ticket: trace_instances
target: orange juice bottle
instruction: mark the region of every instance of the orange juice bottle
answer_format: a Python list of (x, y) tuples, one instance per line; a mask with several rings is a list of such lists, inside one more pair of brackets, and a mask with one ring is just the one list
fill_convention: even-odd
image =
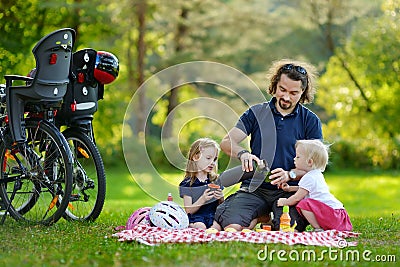
[(280, 218), (280, 231), (288, 232), (291, 231), (290, 225), (291, 219), (289, 213), (289, 207), (287, 206), (283, 206), (283, 213)]

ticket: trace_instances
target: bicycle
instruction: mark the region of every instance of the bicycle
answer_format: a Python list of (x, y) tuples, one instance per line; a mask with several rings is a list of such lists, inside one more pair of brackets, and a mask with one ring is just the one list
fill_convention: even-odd
[[(0, 197), (2, 202), (1, 223), (5, 221), (7, 215), (10, 214), (15, 220), (38, 224), (50, 225), (58, 221), (63, 215), (70, 202), (72, 187), (72, 168), (73, 158), (66, 140), (53, 123), (55, 111), (60, 104), (66, 92), (72, 55), (72, 50), (75, 38), (75, 30), (68, 28), (64, 28), (48, 34), (39, 41), (32, 50), (36, 60), (36, 77), (30, 77), (15, 75), (5, 75), (6, 85), (1, 87), (0, 94), (0, 160), (1, 164), (0, 181)], [(25, 83), (24, 85), (14, 85), (18, 81)]]
[(104, 88), (104, 84), (112, 81), (118, 76), (118, 61), (115, 56), (110, 53), (87, 48), (73, 53), (73, 60), (71, 78), (67, 92), (64, 97), (63, 103), (55, 118), (56, 125), (60, 129), (65, 128), (62, 132), (68, 142), (74, 158), (73, 177), (73, 185), (70, 203), (65, 212), (64, 218), (68, 220), (83, 221), (93, 221), (97, 219), (103, 209), (106, 191), (106, 176), (103, 161), (99, 151), (96, 145), (92, 123), (94, 113), (97, 111), (98, 100), (103, 98)]

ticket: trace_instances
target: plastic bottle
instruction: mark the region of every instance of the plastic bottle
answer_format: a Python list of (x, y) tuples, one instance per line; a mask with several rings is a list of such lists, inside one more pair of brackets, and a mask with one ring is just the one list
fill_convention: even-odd
[(289, 213), (289, 207), (287, 206), (283, 206), (283, 213), (280, 218), (280, 231), (286, 232), (290, 232), (291, 230), (290, 224), (291, 220)]
[(167, 201), (173, 201), (173, 198), (171, 193), (168, 193)]

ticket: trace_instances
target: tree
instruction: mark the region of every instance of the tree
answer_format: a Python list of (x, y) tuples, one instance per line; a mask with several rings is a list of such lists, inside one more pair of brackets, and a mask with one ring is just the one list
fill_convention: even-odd
[[(134, 75), (134, 70), (130, 64), (128, 66), (128, 80), (131, 87), (137, 85), (139, 86), (143, 84), (145, 80), (145, 67), (146, 45), (145, 41), (146, 27), (146, 19), (147, 1), (139, 1), (136, 5), (135, 12), (137, 20), (138, 26), (138, 35), (136, 43), (137, 51), (137, 67), (136, 69), (137, 75)], [(145, 102), (145, 92), (146, 91), (142, 90), (137, 94), (141, 95), (139, 97), (138, 110), (137, 114), (138, 120), (137, 126), (136, 133), (139, 133), (140, 129), (144, 129), (146, 123), (145, 118), (143, 113)], [(128, 57), (129, 61), (133, 61), (131, 56), (131, 52), (132, 51), (128, 50)], [(136, 77), (136, 83), (132, 82), (132, 78)]]
[[(241, 65), (245, 67), (249, 66), (250, 56), (246, 55), (242, 57), (243, 53), (248, 53), (243, 51), (253, 51), (263, 47), (263, 42), (255, 42), (253, 38), (244, 38), (239, 34), (228, 34), (232, 32), (246, 31), (251, 26), (254, 37), (262, 37), (263, 27), (268, 21), (261, 16), (253, 16), (252, 12), (256, 11), (257, 4), (245, 4), (243, 0), (229, 1), (201, 1), (197, 0), (192, 2), (184, 1), (177, 1), (160, 4), (157, 7), (157, 19), (151, 22), (152, 27), (157, 29), (164, 26), (164, 30), (168, 33), (163, 40), (163, 45), (164, 49), (167, 53), (160, 55), (160, 59), (157, 63), (158, 70), (177, 64), (195, 60), (208, 60), (215, 61), (236, 66)], [(170, 85), (171, 89), (165, 97), (167, 108), (159, 110), (165, 111), (164, 117), (169, 117), (168, 120), (159, 121), (159, 127), (163, 127), (163, 134), (167, 139), (173, 135), (174, 114), (172, 112), (179, 102), (180, 87), (174, 87), (180, 77), (171, 77)], [(201, 90), (197, 84), (192, 86), (198, 90)]]
[(0, 69), (0, 74), (2, 78), (4, 74), (15, 74), (26, 75), (33, 68), (35, 62), (31, 50), (36, 43), (48, 30), (47, 15), (51, 11), (45, 6), (41, 5), (40, 1), (34, 0), (21, 1), (21, 0), (12, 1), (0, 0), (0, 30), (1, 34), (0, 43), (0, 58), (1, 62)]
[[(177, 26), (176, 32), (174, 38), (175, 53), (178, 54), (185, 50), (184, 41), (183, 41), (186, 36), (188, 31), (188, 27), (187, 22), (189, 10), (187, 6), (183, 5), (179, 11), (179, 20)], [(168, 104), (167, 108), (166, 117), (169, 117), (170, 119), (165, 121), (163, 134), (165, 138), (171, 138), (173, 131), (173, 117), (175, 115), (171, 112), (176, 108), (178, 104), (178, 100), (179, 86), (171, 88), (171, 89), (167, 98), (168, 100)], [(171, 77), (171, 87), (178, 83), (177, 82), (178, 77)]]
[(384, 167), (393, 167), (398, 166), (400, 155), (400, 135), (398, 126), (400, 122), (399, 118), (400, 84), (398, 77), (400, 69), (400, 52), (393, 48), (397, 46), (400, 40), (399, 0), (387, 0), (382, 6), (382, 15), (375, 19), (367, 18), (359, 21), (356, 29), (344, 47), (335, 51), (335, 55), (330, 60), (327, 67), (327, 71), (321, 79), (321, 88), (318, 99), (319, 104), (324, 106), (333, 118), (328, 124), (326, 128), (327, 137), (332, 140), (347, 140), (358, 144), (360, 149), (364, 149), (371, 159), (371, 164)]
[[(2, 35), (0, 42), (0, 74), (26, 74), (35, 65), (30, 49), (42, 36), (55, 29), (63, 27), (72, 27), (77, 31), (76, 50), (86, 47), (113, 52), (120, 60), (120, 76), (115, 82), (106, 86), (104, 100), (99, 102), (99, 110), (95, 115), (94, 126), (98, 144), (107, 159), (121, 153), (121, 131), (124, 121), (129, 129), (143, 129), (144, 119), (149, 133), (158, 139), (167, 115), (189, 97), (206, 96), (231, 103), (238, 107), (243, 107), (239, 100), (222, 89), (212, 85), (192, 85), (172, 90), (162, 98), (148, 119), (143, 117), (142, 108), (153, 100), (146, 90), (137, 104), (137, 109), (124, 120), (126, 106), (143, 82), (154, 74), (170, 66), (195, 60), (219, 62), (240, 70), (251, 77), (262, 90), (266, 87), (265, 72), (273, 60), (286, 57), (304, 59), (318, 65), (323, 73), (328, 58), (335, 52), (335, 59), (346, 77), (352, 77), (349, 85), (356, 86), (359, 94), (365, 94), (359, 106), (365, 109), (378, 110), (376, 103), (372, 103), (371, 93), (350, 60), (347, 49), (340, 49), (353, 35), (352, 25), (362, 21), (362, 17), (374, 14), (377, 1), (360, 0), (342, 1), (336, 0), (278, 1), (252, 0), (192, 0), (161, 1), (157, 0), (122, 0), (117, 3), (112, 0), (85, 0), (55, 1), (23, 0), (7, 1), (1, 0), (0, 13), (0, 28)], [(175, 135), (179, 130), (174, 123), (191, 114), (176, 114), (174, 120), (164, 125), (166, 135)], [(170, 85), (160, 84), (155, 86), (171, 86), (176, 78), (171, 77)], [(198, 132), (198, 128), (188, 127), (194, 131), (190, 138)]]

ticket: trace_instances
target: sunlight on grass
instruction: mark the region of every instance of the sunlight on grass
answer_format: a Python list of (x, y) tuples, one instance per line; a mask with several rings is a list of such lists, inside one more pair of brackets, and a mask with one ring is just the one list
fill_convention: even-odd
[(131, 197), (132, 196), (134, 196), (137, 191), (137, 190), (138, 189), (133, 186), (128, 186), (124, 188), (123, 187), (122, 193), (123, 195)]
[(373, 216), (377, 217), (394, 214), (398, 213), (398, 208), (400, 205), (400, 199), (399, 195), (400, 191), (400, 179), (397, 179), (389, 175), (375, 175), (363, 173), (350, 175), (345, 175), (333, 173), (334, 174), (328, 173), (325, 176), (332, 194), (342, 202), (349, 213), (350, 217), (355, 216), (359, 217), (368, 216)]
[(182, 181), (184, 177), (184, 173), (162, 173), (162, 175), (161, 175), (164, 180), (174, 185), (178, 186), (181, 181)]

